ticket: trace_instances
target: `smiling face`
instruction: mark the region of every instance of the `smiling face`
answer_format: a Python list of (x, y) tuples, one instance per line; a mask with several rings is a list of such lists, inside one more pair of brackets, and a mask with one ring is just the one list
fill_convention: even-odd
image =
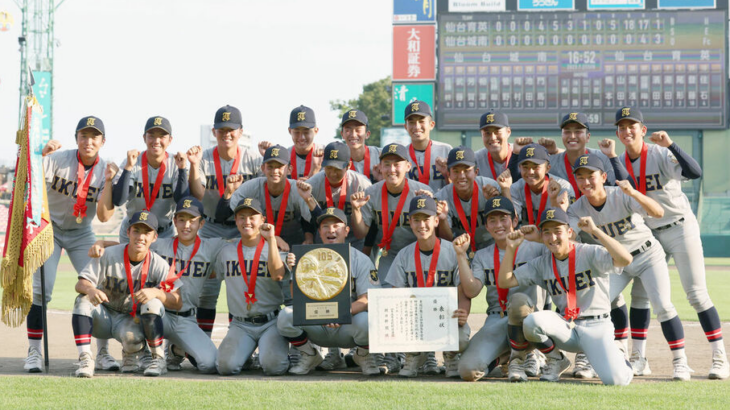
[(419, 115), (411, 115), (406, 119), (406, 123), (404, 126), (410, 136), (412, 143), (427, 141), (430, 139), (430, 131), (434, 128), (435, 124), (431, 117), (426, 117)]
[(462, 164), (457, 165), (449, 169), (449, 176), (457, 191), (458, 192), (465, 192), (469, 190), (473, 186), (473, 182), (477, 175), (477, 170), (475, 167)]
[(521, 175), (527, 185), (533, 190), (537, 190), (542, 189), (543, 185), (545, 182), (545, 177), (550, 169), (549, 163), (537, 164), (530, 161), (525, 161), (519, 165)]
[(394, 186), (400, 184), (405, 179), (406, 175), (411, 169), (411, 163), (395, 155), (386, 155), (381, 161), (379, 165), (384, 180), (389, 184)]
[(640, 147), (643, 143), (643, 139), (648, 129), (642, 123), (627, 119), (623, 119), (617, 125), (617, 129), (616, 134), (622, 143), (626, 146)]
[(95, 158), (97, 155), (100, 149), (105, 143), (105, 138), (98, 130), (91, 128), (86, 128), (77, 132), (76, 137), (79, 155), (83, 158)]
[(435, 235), (435, 231), (438, 225), (438, 216), (431, 216), (424, 214), (420, 213), (415, 215), (410, 216), (410, 225), (413, 232), (417, 239), (426, 240), (430, 238)]
[(235, 215), (235, 221), (237, 229), (243, 238), (255, 238), (259, 233), (259, 229), (264, 222), (264, 216), (253, 210), (254, 209), (245, 208), (238, 211)]
[(352, 150), (356, 150), (361, 148), (369, 137), (370, 133), (365, 125), (355, 121), (347, 121), (342, 127), (341, 135), (344, 141), (349, 147)]
[(509, 233), (513, 232), (518, 223), (517, 218), (506, 213), (502, 212), (492, 212), (487, 217), (486, 229), (495, 240), (505, 240)]
[(272, 184), (276, 184), (280, 183), (286, 179), (286, 175), (288, 171), (289, 165), (285, 164), (275, 161), (271, 161), (261, 165), (262, 171), (268, 182)]
[(318, 131), (318, 128), (298, 127), (296, 128), (289, 128), (288, 130), (292, 138), (293, 143), (295, 149), (301, 152), (308, 151), (313, 148), (313, 142), (316, 135)]
[(324, 171), (325, 175), (330, 184), (334, 186), (339, 186), (343, 179), (347, 171), (346, 169), (342, 169), (332, 166), (325, 166)]
[(241, 136), (243, 131), (242, 129), (234, 129), (225, 127), (218, 129), (213, 129), (213, 132), (216, 138), (219, 151), (220, 150), (226, 150), (232, 147), (236, 147)]
[(564, 255), (568, 253), (571, 244), (572, 228), (559, 222), (546, 222), (540, 229), (543, 244), (555, 255)]
[(167, 148), (170, 144), (172, 140), (172, 136), (165, 131), (159, 128), (155, 128), (148, 131), (144, 134), (144, 140), (147, 147), (147, 152), (151, 155), (156, 157), (164, 155)]
[(580, 168), (575, 173), (576, 182), (581, 194), (589, 198), (597, 197), (605, 193), (605, 189), (604, 184), (607, 178), (607, 174), (598, 170), (594, 171), (586, 168)]
[(503, 150), (507, 149), (509, 143), (508, 140), (511, 135), (511, 128), (507, 127), (501, 127), (489, 126), (481, 129), (482, 140), (485, 147), (491, 155), (495, 155)]
[(323, 243), (328, 244), (345, 243), (346, 238), (349, 233), (349, 227), (337, 218), (329, 217), (322, 221), (319, 226), (319, 234)]
[(590, 134), (586, 128), (576, 123), (568, 123), (562, 130), (562, 141), (566, 150), (573, 152), (578, 152), (582, 153), (585, 152), (585, 148), (590, 138)]
[(175, 226), (180, 240), (187, 243), (195, 240), (197, 236), (199, 229), (203, 227), (204, 221), (200, 216), (195, 217), (187, 213), (179, 213), (174, 216)]
[(143, 224), (134, 224), (128, 228), (127, 232), (129, 239), (129, 248), (136, 253), (146, 253), (151, 245), (157, 238), (157, 232), (153, 230), (149, 227)]

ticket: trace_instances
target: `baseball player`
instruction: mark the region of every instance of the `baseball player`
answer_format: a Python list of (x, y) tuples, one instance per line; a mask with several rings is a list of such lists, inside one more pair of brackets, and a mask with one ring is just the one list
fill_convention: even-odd
[[(42, 154), (49, 210), (54, 233), (54, 252), (45, 264), (45, 291), (47, 303), (51, 299), (62, 249), (65, 249), (76, 271), (80, 272), (89, 262), (88, 249), (94, 244), (95, 236), (91, 228), (91, 223), (96, 211), (97, 203), (106, 180), (105, 173), (109, 173), (106, 163), (99, 157), (99, 151), (105, 142), (105, 129), (102, 120), (93, 116), (83, 117), (77, 124), (75, 136), (77, 149), (57, 151), (61, 146), (60, 141), (52, 140), (44, 147)], [(42, 365), (41, 344), (43, 335), (41, 278), (40, 269), (33, 274), (33, 301), (27, 319), (27, 330), (29, 342), (28, 356), (25, 361), (24, 369), (32, 373), (41, 372)], [(101, 370), (119, 370), (119, 364), (109, 355), (106, 340), (98, 340), (97, 368)]]
[(75, 373), (77, 377), (93, 377), (94, 366), (90, 348), (91, 336), (102, 338), (114, 337), (121, 343), (125, 356), (122, 371), (135, 371), (137, 367), (135, 361), (137, 355), (143, 351), (146, 342), (152, 352), (152, 361), (144, 371), (145, 376), (158, 376), (167, 372), (163, 344), (163, 318), (166, 309), (179, 310), (183, 304), (179, 289), (182, 285), (177, 279), (167, 283), (170, 267), (161, 257), (149, 251), (149, 247), (157, 238), (157, 218), (153, 213), (143, 210), (132, 215), (128, 222), (129, 243), (117, 245), (106, 249), (101, 258), (92, 259), (79, 274), (75, 289), (80, 294), (75, 301), (72, 319), (74, 337), (79, 354), (79, 368)]
[[(470, 279), (465, 271), (460, 271), (459, 281), (467, 298), (476, 298), (486, 285), (487, 318), (483, 326), (470, 341), (459, 362), (459, 373), (462, 379), (468, 381), (476, 381), (485, 376), (494, 361), (510, 351), (512, 345), (512, 356), (509, 363), (509, 380), (513, 382), (527, 381), (527, 376), (535, 377), (540, 373), (536, 354), (529, 351), (531, 346), (522, 340), (521, 318), (507, 317), (507, 307), (515, 294), (528, 296), (538, 307), (545, 298), (545, 291), (534, 285), (503, 289), (497, 286), (496, 276), (503, 261), (507, 246), (507, 236), (516, 230), (518, 219), (512, 202), (507, 197), (497, 196), (486, 200), (483, 212), (485, 216), (485, 227), (496, 242), (477, 251), (471, 266), (473, 275)], [(544, 246), (531, 242), (525, 242), (516, 249), (512, 263), (514, 269), (544, 254), (547, 250)]]
[(230, 375), (239, 374), (246, 361), (258, 346), (260, 363), (265, 374), (270, 376), (284, 374), (289, 367), (288, 350), (288, 342), (277, 332), (276, 321), (280, 308), (284, 301), (282, 282), (289, 274), (278, 250), (274, 226), (264, 222), (263, 208), (258, 199), (250, 197), (241, 197), (234, 209), (236, 221), (241, 237), (239, 241), (226, 244), (220, 252), (213, 268), (219, 280), (226, 280), (226, 287), (228, 306), (232, 318), (227, 335), (220, 344), (217, 365), (218, 372), (222, 375)]
[(172, 224), (172, 219), (177, 201), (183, 197), (189, 195), (189, 188), (184, 154), (179, 153), (173, 157), (166, 150), (172, 141), (171, 123), (164, 117), (157, 116), (147, 119), (143, 139), (148, 149), (140, 154), (138, 150), (134, 149), (127, 152), (127, 157), (122, 163), (123, 172), (115, 176), (112, 200), (114, 206), (126, 206), (127, 214), (120, 227), (120, 243), (128, 243), (127, 230), (129, 223), (129, 215), (141, 210), (148, 210), (156, 215), (159, 221), (158, 236), (164, 238), (175, 236)]
[[(468, 271), (467, 276), (472, 277), (467, 254), (470, 241), (467, 234), (457, 237), (453, 244), (436, 236), (436, 231), (439, 221), (436, 201), (430, 196), (424, 195), (415, 197), (410, 201), (409, 212), (410, 227), (417, 241), (401, 249), (390, 268), (385, 280), (391, 287), (433, 287), (458, 286), (460, 271)], [(470, 299), (465, 297), (463, 289), (459, 286), (459, 306), (452, 316), (459, 320), (459, 352), (444, 352), (444, 363), (446, 370), (446, 377), (458, 377), (459, 353), (465, 349), (469, 341), (470, 328), (466, 322), (471, 304)], [(417, 377), (420, 368), (426, 363), (428, 352), (406, 353), (404, 366), (398, 374), (402, 377)]]
[(346, 112), (343, 116), (341, 122), (341, 137), (350, 149), (350, 162), (349, 169), (362, 174), (373, 183), (377, 182), (382, 178), (377, 167), (379, 163), (380, 147), (370, 146), (364, 145), (370, 136), (368, 124), (368, 118), (364, 112), (354, 109)]
[[(601, 380), (605, 385), (628, 385), (633, 377), (633, 372), (624, 352), (622, 344), (614, 342), (609, 314), (610, 308), (610, 277), (621, 276), (621, 268), (629, 265), (632, 261), (632, 256), (621, 244), (598, 228), (590, 217), (582, 217), (577, 224), (583, 230), (593, 235), (603, 246), (576, 243), (571, 240), (574, 236), (568, 215), (561, 208), (547, 208), (541, 217), (539, 238), (535, 229), (533, 241), (540, 238), (550, 252), (530, 261), (515, 270), (511, 264), (501, 263), (497, 284), (502, 288), (536, 285), (544, 288), (552, 297), (561, 313), (548, 310), (529, 313), (535, 305), (527, 295), (513, 296), (508, 307), (508, 316), (523, 318), (523, 341), (532, 343), (548, 357), (540, 380), (558, 381), (562, 373), (570, 366), (570, 362), (560, 350), (573, 351), (584, 351)], [(518, 247), (522, 244), (525, 236), (521, 230), (507, 235), (506, 260), (514, 259)]]
[[(380, 372), (374, 356), (369, 353), (368, 328), (368, 289), (380, 287), (377, 272), (369, 258), (359, 251), (350, 247), (350, 269), (352, 277), (351, 308), (352, 324), (341, 325), (337, 324), (297, 327), (293, 325), (293, 307), (285, 307), (279, 315), (277, 322), (278, 332), (301, 352), (301, 357), (296, 365), (289, 369), (289, 373), (298, 374), (307, 374), (321, 363), (323, 358), (313, 344), (326, 347), (358, 347), (352, 358), (361, 368), (364, 375), (378, 375)], [(329, 206), (317, 219), (319, 236), (325, 244), (345, 243), (348, 235), (347, 217), (341, 209)]]
[[(435, 126), (430, 106), (425, 102), (417, 100), (410, 103), (405, 109), (405, 127), (411, 139), (411, 144), (406, 147), (409, 154), (407, 160), (411, 162), (412, 167), (410, 171), (409, 178), (430, 186), (435, 193), (448, 183), (447, 176), (442, 173), (445, 169), (443, 158), (447, 158), (448, 152), (453, 148), (449, 145), (438, 141), (431, 140), (430, 133)], [(437, 158), (442, 158), (437, 165)]]
[[(323, 147), (313, 142), (319, 130), (317, 126), (314, 112), (311, 108), (301, 105), (291, 111), (288, 131), (292, 138), (294, 145), (289, 148), (290, 155), (289, 160), (291, 166), (287, 175), (288, 178), (296, 180), (302, 178), (307, 179), (320, 171), (322, 162)], [(262, 147), (268, 148), (267, 144)]]
[[(674, 143), (665, 131), (654, 132), (650, 137), (652, 144), (647, 144), (643, 141), (647, 131), (641, 111), (635, 108), (624, 107), (616, 112), (617, 135), (625, 147), (625, 153), (618, 158), (620, 162), (614, 162), (617, 176), (628, 179), (636, 189), (658, 202), (665, 210), (663, 218), (648, 218), (646, 223), (669, 257), (673, 257), (680, 276), (680, 280), (690, 303), (697, 313), (701, 325), (712, 348), (712, 364), (708, 378), (713, 379), (724, 379), (730, 376), (730, 370), (723, 341), (720, 317), (707, 292), (703, 252), (698, 223), (687, 198), (681, 189), (681, 180), (701, 178), (702, 171), (698, 163)], [(631, 320), (632, 338), (645, 340), (650, 318), (649, 303), (644, 293), (632, 296)], [(645, 357), (632, 353), (631, 361), (638, 373), (651, 374)], [(607, 143), (605, 150), (609, 157), (617, 157), (612, 144)]]
[[(634, 262), (625, 268), (624, 274), (611, 277), (611, 291), (613, 301), (633, 278), (635, 286), (638, 282), (647, 293), (661, 326), (665, 337), (673, 354), (673, 379), (678, 380), (689, 380), (691, 370), (687, 365), (687, 360), (684, 349), (684, 333), (682, 324), (671, 301), (669, 274), (664, 252), (644, 222), (646, 217), (662, 218), (665, 210), (657, 202), (636, 190), (625, 180), (617, 180), (618, 187), (604, 187), (607, 175), (603, 169), (603, 162), (591, 153), (580, 157), (572, 167), (582, 196), (568, 210), (573, 228), (576, 232), (583, 229), (578, 224), (580, 218), (589, 216), (601, 230), (630, 250)], [(645, 345), (634, 340), (633, 350), (641, 350)], [(598, 364), (590, 360), (599, 376)], [(640, 357), (645, 357), (645, 351), (640, 351)]]
[(508, 142), (511, 135), (511, 129), (509, 123), (508, 116), (503, 113), (495, 111), (490, 111), (485, 113), (481, 116), (479, 125), (484, 148), (479, 150), (475, 154), (479, 175), (490, 178), (495, 180), (506, 171), (509, 170), (513, 181), (519, 180), (521, 176), (517, 167), (517, 156), (513, 154), (513, 146)]

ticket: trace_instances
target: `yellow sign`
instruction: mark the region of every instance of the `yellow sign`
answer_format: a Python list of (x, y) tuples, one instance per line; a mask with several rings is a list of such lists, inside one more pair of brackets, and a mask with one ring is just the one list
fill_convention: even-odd
[(146, 221), (148, 220), (148, 216), (149, 214), (145, 212), (142, 212), (139, 219), (142, 221)]
[(535, 148), (533, 147), (529, 147), (531, 148), (526, 148), (526, 157), (532, 157), (534, 156), (534, 152)]
[(160, 117), (156, 117), (153, 124), (156, 126), (158, 126), (162, 125), (162, 118)]
[(489, 124), (494, 122), (494, 114), (488, 114), (486, 118), (486, 123)]

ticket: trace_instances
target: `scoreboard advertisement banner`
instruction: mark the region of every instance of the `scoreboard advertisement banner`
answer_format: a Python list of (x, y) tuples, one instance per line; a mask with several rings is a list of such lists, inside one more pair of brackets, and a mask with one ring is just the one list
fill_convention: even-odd
[(657, 8), (662, 9), (716, 9), (716, 0), (658, 0)]
[(412, 101), (419, 100), (426, 102), (430, 107), (434, 107), (434, 83), (423, 84), (413, 83), (404, 83), (400, 84), (394, 83), (392, 85), (393, 92), (392, 109), (392, 119), (393, 125), (401, 125), (405, 124), (405, 112), (406, 108)]
[(496, 13), (440, 14), (438, 20), (438, 94), (437, 125), (442, 130), (462, 130), (475, 128), (482, 113), (491, 108), (506, 112), (519, 129), (550, 129), (558, 126), (561, 116), (570, 111), (580, 110), (587, 114), (593, 129), (612, 129), (615, 111), (622, 106), (641, 107), (647, 123), (669, 129), (726, 128), (727, 32), (728, 14), (725, 10), (680, 11), (609, 11), (521, 13), (517, 12)]
[(393, 24), (433, 23), (436, 21), (436, 13), (435, 0), (393, 0), (394, 5), (393, 14)]
[(523, 11), (561, 11), (574, 10), (575, 8), (574, 0), (518, 0), (518, 10)]
[(623, 9), (621, 10), (630, 9), (643, 10), (645, 7), (645, 0), (587, 0), (587, 10), (612, 10)]
[(435, 35), (436, 29), (434, 25), (399, 25), (393, 27), (393, 81), (433, 81), (435, 78)]

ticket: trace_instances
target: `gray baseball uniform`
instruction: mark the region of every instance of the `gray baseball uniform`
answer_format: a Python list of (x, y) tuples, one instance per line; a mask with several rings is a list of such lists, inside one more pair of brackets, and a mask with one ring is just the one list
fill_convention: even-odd
[[(453, 148), (448, 144), (437, 141), (431, 140), (430, 162), (427, 164), (430, 170), (428, 185), (433, 189), (434, 193), (446, 185), (444, 176), (437, 170), (436, 163), (436, 157), (447, 158), (449, 152)], [(410, 154), (409, 159), (412, 165), (411, 171), (409, 173), (408, 178), (419, 181), (420, 172), (424, 171), (425, 151), (414, 150), (416, 160), (415, 162)], [(410, 151), (412, 145), (410, 144), (405, 148)]]
[[(523, 224), (528, 224), (529, 219), (527, 213), (528, 212), (526, 203), (525, 188), (526, 183), (524, 179), (521, 179), (511, 185), (510, 189), (511, 199), (517, 213)], [(575, 199), (575, 194), (569, 182), (559, 177), (549, 174), (545, 177), (556, 180), (562, 188), (560, 194), (567, 190), (571, 204)], [(532, 216), (536, 222), (540, 216), (540, 205), (542, 197), (542, 194), (536, 194), (530, 190), (532, 205)], [(547, 197), (545, 208), (550, 207), (550, 199)], [(544, 195), (548, 195), (546, 191)]]
[[(296, 167), (297, 176), (296, 177), (289, 175), (288, 178), (296, 180), (305, 176), (306, 164), (307, 156), (299, 156), (296, 152), (294, 146), (290, 146), (288, 149), (290, 154), (294, 154), (295, 160), (296, 162), (291, 165)], [(324, 145), (315, 143), (313, 146), (312, 150), (324, 149)], [(315, 162), (314, 152), (311, 152), (312, 155), (311, 160), (311, 167), (314, 167), (314, 160)], [(310, 174), (312, 172), (310, 168)], [(307, 177), (311, 177), (308, 174)]]
[[(503, 172), (508, 169), (508, 162), (506, 159), (504, 163), (499, 163), (496, 161), (492, 161), (496, 175), (493, 174), (491, 168), (489, 158), (489, 152), (486, 148), (482, 148), (475, 152), (476, 163), (479, 170), (479, 175), (485, 177), (490, 178), (494, 180)], [(510, 143), (509, 152), (512, 153), (512, 145)]]
[[(381, 150), (379, 147), (370, 146), (366, 146), (369, 153), (369, 163), (367, 164), (369, 172), (371, 182), (374, 182), (375, 180), (372, 173), (372, 168), (380, 162), (379, 157)], [(362, 161), (351, 161), (351, 165), (356, 169), (353, 170), (359, 173), (365, 175), (365, 169), (364, 171), (365, 163), (364, 157)]]

